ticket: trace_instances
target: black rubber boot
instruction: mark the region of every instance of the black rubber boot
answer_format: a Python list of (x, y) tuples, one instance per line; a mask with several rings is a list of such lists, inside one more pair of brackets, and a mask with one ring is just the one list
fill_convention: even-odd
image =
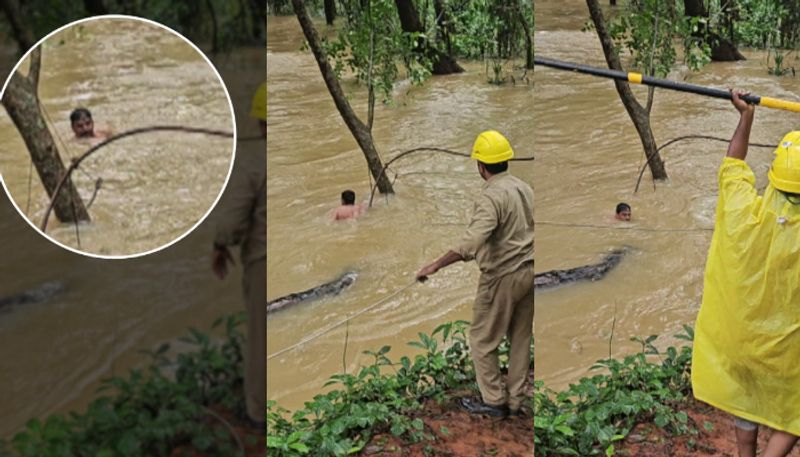
[(487, 415), (495, 417), (506, 417), (509, 412), (507, 405), (498, 405), (496, 406), (485, 404), (481, 399), (472, 397), (465, 397), (461, 399), (461, 404), (469, 413), (474, 414)]

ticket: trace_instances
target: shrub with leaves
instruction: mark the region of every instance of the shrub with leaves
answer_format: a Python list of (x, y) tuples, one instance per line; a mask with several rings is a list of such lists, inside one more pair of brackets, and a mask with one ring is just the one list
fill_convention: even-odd
[(92, 401), (85, 412), (51, 416), (43, 420), (33, 419), (28, 422), (25, 430), (15, 435), (9, 443), (3, 443), (0, 455), (11, 457), (65, 457), (80, 456), (109, 457), (113, 456), (136, 457), (169, 456), (177, 446), (190, 446), (209, 455), (228, 456), (243, 455), (241, 444), (234, 441), (230, 433), (230, 424), (211, 408), (220, 407), (231, 412), (243, 411), (242, 380), (242, 349), (244, 337), (238, 328), (245, 318), (243, 313), (219, 318), (211, 328), (224, 327), (224, 338), (220, 341), (195, 329), (190, 330), (191, 336), (180, 339), (192, 347), (189, 351), (178, 354), (175, 360), (168, 358), (170, 346), (167, 342), (154, 351), (144, 351), (152, 358), (149, 367), (132, 369), (126, 377), (119, 376), (104, 380), (100, 390), (107, 394)]
[[(584, 456), (604, 454), (611, 457), (615, 451), (615, 443), (625, 438), (636, 423), (650, 421), (670, 432), (677, 434), (697, 432), (687, 426), (688, 416), (675, 408), (691, 393), (690, 370), (692, 351), (688, 345), (680, 348), (670, 347), (661, 353), (653, 344), (657, 336), (653, 335), (647, 338), (636, 337), (631, 339), (642, 344), (642, 351), (619, 360), (610, 358), (598, 361), (592, 368), (604, 370), (605, 373), (583, 378), (562, 392), (555, 392), (547, 388), (539, 381), (535, 382), (534, 405), (535, 445), (538, 453), (549, 456)], [(675, 336), (688, 341), (693, 341), (693, 328), (684, 325), (685, 333)]]
[(466, 335), (467, 321), (457, 321), (440, 325), (429, 335), (420, 332), (419, 339), (408, 344), (424, 351), (413, 358), (403, 357), (396, 364), (387, 357), (391, 347), (385, 346), (376, 352), (368, 351), (363, 353), (373, 357), (373, 363), (360, 369), (358, 374), (335, 374), (326, 385), (336, 385), (338, 389), (314, 397), (313, 401), (305, 403), (305, 407), (292, 413), (276, 405), (274, 401), (267, 401), (267, 450), (269, 456), (340, 456), (360, 452), (375, 433), (388, 432), (411, 443), (433, 438), (425, 432), (423, 420), (413, 417), (427, 398), (442, 401), (453, 390), (468, 388), (476, 389), (474, 371), (470, 357)]

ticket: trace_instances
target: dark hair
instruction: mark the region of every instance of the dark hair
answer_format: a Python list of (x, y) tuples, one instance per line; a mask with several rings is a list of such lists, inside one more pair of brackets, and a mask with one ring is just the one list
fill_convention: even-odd
[(499, 163), (489, 164), (481, 162), (489, 173), (493, 175), (503, 172), (507, 171), (508, 167), (508, 161), (504, 161)]
[(346, 190), (342, 192), (341, 197), (343, 204), (348, 205), (353, 205), (355, 202), (355, 197), (356, 199), (355, 193), (351, 190)]
[(618, 214), (627, 209), (628, 210), (630, 211), (631, 209), (630, 205), (629, 205), (626, 203), (622, 202), (617, 204), (615, 212)]
[(88, 109), (80, 107), (72, 111), (70, 115), (70, 122), (73, 123), (84, 117), (92, 119), (92, 115)]

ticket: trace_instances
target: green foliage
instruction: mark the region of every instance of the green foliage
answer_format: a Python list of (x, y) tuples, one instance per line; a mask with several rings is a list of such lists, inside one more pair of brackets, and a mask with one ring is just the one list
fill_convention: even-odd
[[(180, 353), (174, 361), (167, 356), (170, 346), (165, 343), (154, 351), (148, 351), (151, 361), (147, 368), (131, 370), (126, 377), (119, 376), (104, 380), (101, 390), (110, 394), (93, 400), (84, 413), (70, 413), (69, 417), (54, 415), (42, 421), (34, 418), (26, 424), (26, 429), (13, 437), (0, 451), (0, 455), (12, 457), (123, 456), (168, 456), (176, 446), (189, 445), (210, 455), (229, 456), (241, 454), (225, 426), (208, 407), (221, 405), (231, 411), (243, 411), (242, 380), (242, 348), (244, 336), (238, 329), (244, 318), (243, 313), (218, 319), (211, 328), (224, 327), (224, 340), (215, 341), (207, 334), (191, 329), (191, 336), (181, 339), (193, 348), (188, 352)], [(174, 379), (167, 373), (174, 369), (176, 374)]]
[(434, 438), (425, 432), (422, 419), (412, 417), (426, 399), (443, 400), (448, 391), (474, 386), (474, 374), (465, 335), (468, 321), (457, 321), (440, 325), (429, 335), (420, 332), (419, 339), (408, 344), (425, 351), (412, 359), (402, 356), (399, 363), (394, 363), (387, 357), (390, 347), (386, 345), (376, 352), (364, 351), (373, 358), (373, 363), (360, 369), (357, 375), (341, 374), (332, 376), (326, 385), (337, 386), (336, 390), (315, 396), (313, 401), (305, 403), (305, 407), (292, 413), (276, 405), (274, 401), (267, 401), (267, 449), (270, 456), (334, 455), (339, 456), (360, 452), (375, 433), (386, 431), (411, 443)]
[[(180, 32), (200, 46), (212, 46), (217, 50), (223, 50), (242, 45), (262, 45), (266, 36), (265, 12), (258, 2), (247, 1), (235, 2), (220, 0), (201, 1), (191, 0), (162, 0), (140, 1), (106, 0), (103, 5), (110, 14), (127, 14), (154, 20)], [(30, 30), (37, 40), (54, 30), (70, 22), (91, 16), (91, 12), (86, 10), (84, 2), (72, 1), (29, 0), (20, 3), (20, 17), (23, 27)], [(7, 18), (4, 14), (0, 23), (0, 29), (7, 37), (15, 36)], [(216, 22), (216, 37), (215, 33), (214, 22)]]
[(734, 24), (734, 31), (737, 42), (743, 45), (764, 49), (777, 48), (786, 49), (796, 47), (800, 38), (800, 6), (796, 1), (778, 0), (740, 0), (736, 2), (737, 9), (735, 13), (737, 19)]
[(402, 62), (412, 83), (420, 84), (431, 75), (431, 61), (423, 55), (414, 51), (416, 43), (424, 38), (423, 34), (402, 32), (394, 0), (372, 0), (365, 2), (350, 2), (346, 15), (347, 20), (339, 30), (336, 41), (324, 41), (323, 46), (326, 53), (334, 62), (334, 70), (340, 79), (345, 69), (355, 74), (358, 81), (373, 88), (387, 103), (391, 98), (394, 83), (399, 77), (398, 62)]
[(505, 61), (524, 55), (526, 47), (525, 31), (520, 20), (526, 21), (532, 30), (534, 21), (532, 2), (523, 0), (475, 0), (468, 2), (447, 2), (448, 13), (452, 21), (452, 48), (455, 55), (471, 59), (484, 60), (492, 71), (491, 83), (499, 83), (504, 80), (503, 65)]
[[(540, 381), (535, 382), (534, 403), (535, 448), (544, 455), (563, 456), (614, 455), (616, 442), (623, 440), (637, 422), (650, 421), (670, 432), (680, 434), (693, 432), (688, 425), (688, 417), (684, 412), (675, 410), (675, 406), (690, 394), (690, 368), (692, 352), (688, 345), (680, 348), (670, 347), (663, 353), (658, 351), (653, 344), (656, 338), (653, 334), (647, 338), (636, 337), (631, 339), (642, 344), (642, 350), (621, 360), (609, 359), (600, 360), (593, 367), (606, 373), (583, 378), (562, 392), (555, 392), (547, 388)], [(684, 325), (685, 333), (676, 336), (690, 342), (693, 338), (693, 328)], [(659, 362), (649, 361), (648, 356), (658, 356)]]
[(632, 67), (645, 74), (665, 77), (678, 59), (675, 44), (676, 40), (682, 44), (685, 63), (694, 71), (710, 61), (710, 48), (704, 36), (696, 36), (700, 32), (703, 19), (685, 17), (681, 2), (654, 0), (632, 0), (620, 9), (616, 17), (609, 21), (607, 28), (615, 44), (615, 48), (618, 53), (630, 53)]

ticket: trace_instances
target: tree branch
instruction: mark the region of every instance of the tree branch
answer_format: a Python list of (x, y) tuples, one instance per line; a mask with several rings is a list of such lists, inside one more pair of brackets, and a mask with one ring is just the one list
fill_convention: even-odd
[(40, 72), (41, 64), (41, 46), (34, 48), (31, 54), (30, 59), (30, 68), (27, 77), (31, 84), (34, 90), (34, 94), (38, 96), (38, 84)]

